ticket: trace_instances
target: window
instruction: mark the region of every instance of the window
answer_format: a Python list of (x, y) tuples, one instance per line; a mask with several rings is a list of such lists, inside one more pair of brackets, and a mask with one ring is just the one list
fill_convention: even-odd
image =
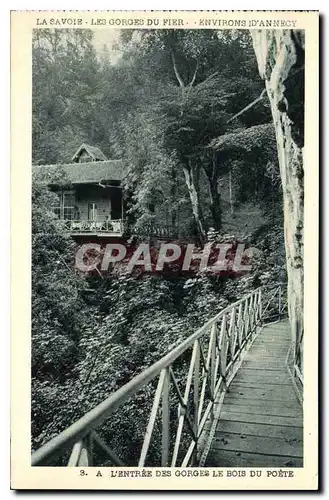
[(91, 203), (88, 203), (88, 219), (94, 221), (98, 220), (97, 219), (97, 204), (93, 202), (89, 202)]
[(63, 195), (63, 219), (66, 220), (73, 220), (75, 215), (76, 210), (75, 209), (75, 196), (74, 192), (64, 192)]
[(52, 210), (57, 218), (60, 219), (61, 217), (61, 193), (53, 193), (55, 194), (57, 199), (56, 198), (56, 203), (52, 206)]
[(55, 193), (57, 196), (57, 202), (53, 205), (52, 209), (55, 215), (58, 219), (71, 220), (78, 219), (78, 213), (77, 208), (75, 205), (75, 193), (72, 191), (66, 191), (60, 192)]

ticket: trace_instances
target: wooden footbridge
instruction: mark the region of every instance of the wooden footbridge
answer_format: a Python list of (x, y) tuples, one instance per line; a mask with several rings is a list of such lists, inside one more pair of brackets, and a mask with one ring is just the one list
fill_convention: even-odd
[[(272, 287), (261, 287), (226, 308), (162, 358), (137, 376), (69, 427), (32, 454), (32, 465), (105, 466), (147, 466), (180, 467), (195, 466), (218, 467), (301, 467), (303, 463), (303, 439), (302, 392), (303, 384), (301, 346), (292, 343), (287, 313), (286, 293), (284, 284)], [(145, 401), (140, 395), (150, 395), (149, 406), (144, 405), (140, 410), (146, 419), (143, 437), (129, 456), (125, 456), (111, 445), (116, 429), (111, 427), (111, 419), (118, 421), (126, 403), (135, 400)], [(122, 442), (128, 439), (123, 434)]]

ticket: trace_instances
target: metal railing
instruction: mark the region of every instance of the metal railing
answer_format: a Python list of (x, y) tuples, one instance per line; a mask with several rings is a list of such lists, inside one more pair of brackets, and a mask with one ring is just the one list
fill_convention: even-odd
[[(58, 457), (66, 457), (66, 465), (71, 466), (104, 465), (110, 464), (120, 466), (127, 464), (118, 450), (114, 451), (111, 446), (111, 435), (107, 435), (105, 439), (99, 435), (103, 424), (110, 421), (116, 411), (120, 411), (125, 403), (138, 395), (140, 391), (148, 387), (152, 402), (149, 409), (148, 419), (136, 462), (128, 464), (142, 467), (148, 464), (174, 467), (196, 465), (200, 462), (203, 444), (206, 438), (206, 423), (214, 416), (215, 408), (223, 399), (229, 385), (240, 366), (244, 356), (264, 322), (279, 319), (286, 314), (285, 295), (282, 285), (259, 288), (224, 309), (189, 337), (163, 357), (123, 386), (69, 427), (45, 444), (32, 455), (32, 465), (45, 465), (58, 463)], [(152, 461), (147, 461), (151, 443), (156, 451)], [(146, 413), (146, 408), (142, 407), (140, 411)], [(156, 444), (152, 444), (155, 433)]]
[(145, 224), (141, 227), (135, 225), (129, 228), (128, 229), (132, 235), (144, 237), (148, 237), (169, 238), (177, 238), (181, 235), (181, 231), (176, 227), (169, 225), (162, 224), (162, 225), (150, 223), (151, 224)]
[(94, 234), (105, 233), (123, 235), (124, 232), (128, 234), (144, 237), (173, 238), (178, 238), (179, 234), (178, 230), (172, 226), (164, 225), (147, 224), (143, 227), (129, 226), (126, 221), (121, 219), (115, 220), (108, 220), (104, 221), (75, 219), (73, 220), (65, 219), (57, 221), (61, 226), (72, 233)]
[(64, 220), (58, 221), (64, 228), (72, 233), (95, 234), (106, 234), (122, 235), (124, 228), (123, 222), (120, 218), (119, 220), (108, 220), (104, 221), (90, 220)]
[(288, 305), (286, 285), (285, 283), (281, 283), (273, 285), (264, 285), (262, 288), (264, 300), (263, 320), (267, 322), (280, 320), (283, 318), (288, 316)]
[[(289, 349), (287, 353), (285, 362), (286, 368), (290, 376), (297, 396), (302, 405), (303, 399), (303, 387), (304, 383), (303, 372), (303, 335), (296, 341), (292, 339)], [(281, 285), (278, 285), (274, 287), (269, 287), (270, 294), (268, 304), (265, 312), (267, 320), (275, 321), (288, 316), (288, 305), (286, 288)]]

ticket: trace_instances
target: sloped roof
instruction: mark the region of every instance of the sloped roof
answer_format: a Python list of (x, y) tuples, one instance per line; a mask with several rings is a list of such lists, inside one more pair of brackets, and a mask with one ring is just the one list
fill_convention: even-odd
[(46, 165), (38, 165), (33, 167), (35, 172), (43, 175), (48, 179), (50, 183), (55, 184), (55, 182), (51, 182), (51, 179), (56, 173), (63, 172), (68, 180), (69, 181), (74, 184), (94, 183), (102, 181), (121, 181), (124, 176), (124, 165), (122, 160), (108, 160), (106, 161), (93, 162), (64, 164)]
[(107, 159), (100, 149), (98, 147), (89, 145), (85, 143), (83, 143), (78, 149), (72, 158), (72, 162), (78, 161), (79, 158), (83, 151), (86, 151), (94, 160), (99, 161), (107, 161)]

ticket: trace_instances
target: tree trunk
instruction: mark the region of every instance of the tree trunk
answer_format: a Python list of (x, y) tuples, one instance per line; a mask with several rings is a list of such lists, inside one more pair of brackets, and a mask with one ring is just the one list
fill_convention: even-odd
[(175, 168), (173, 167), (171, 171), (171, 191), (170, 189), (171, 195), (171, 225), (174, 227), (172, 228), (176, 227), (177, 221), (176, 199), (177, 195), (177, 178)]
[(285, 241), (288, 281), (288, 308), (294, 346), (294, 361), (302, 372), (303, 344), (303, 213), (304, 188), (303, 181), (304, 174), (303, 161), (304, 131), (304, 32), (295, 30), (256, 30), (252, 32), (254, 48), (256, 55), (260, 74), (265, 81), (270, 103), (275, 127), (282, 184), (283, 189)]
[(210, 208), (213, 222), (214, 228), (216, 231), (220, 231), (221, 227), (221, 206), (220, 195), (218, 191), (217, 184), (217, 179), (216, 182), (211, 181), (209, 182), (210, 202)]
[(214, 154), (211, 163), (203, 163), (203, 169), (206, 175), (208, 182), (209, 186), (210, 204), (210, 209), (212, 217), (213, 226), (216, 231), (220, 231), (222, 222), (221, 199), (220, 194), (218, 191), (218, 181), (219, 173), (218, 169), (216, 165), (216, 159)]
[(190, 161), (189, 161), (187, 165), (183, 165), (183, 170), (185, 177), (186, 182), (189, 193), (192, 209), (193, 214), (195, 221), (199, 238), (201, 243), (205, 243), (206, 236), (202, 221), (201, 208), (199, 200), (199, 196), (195, 179), (193, 168)]
[(232, 172), (230, 168), (229, 175), (229, 193), (230, 209), (232, 215), (234, 212), (233, 200), (232, 189)]

